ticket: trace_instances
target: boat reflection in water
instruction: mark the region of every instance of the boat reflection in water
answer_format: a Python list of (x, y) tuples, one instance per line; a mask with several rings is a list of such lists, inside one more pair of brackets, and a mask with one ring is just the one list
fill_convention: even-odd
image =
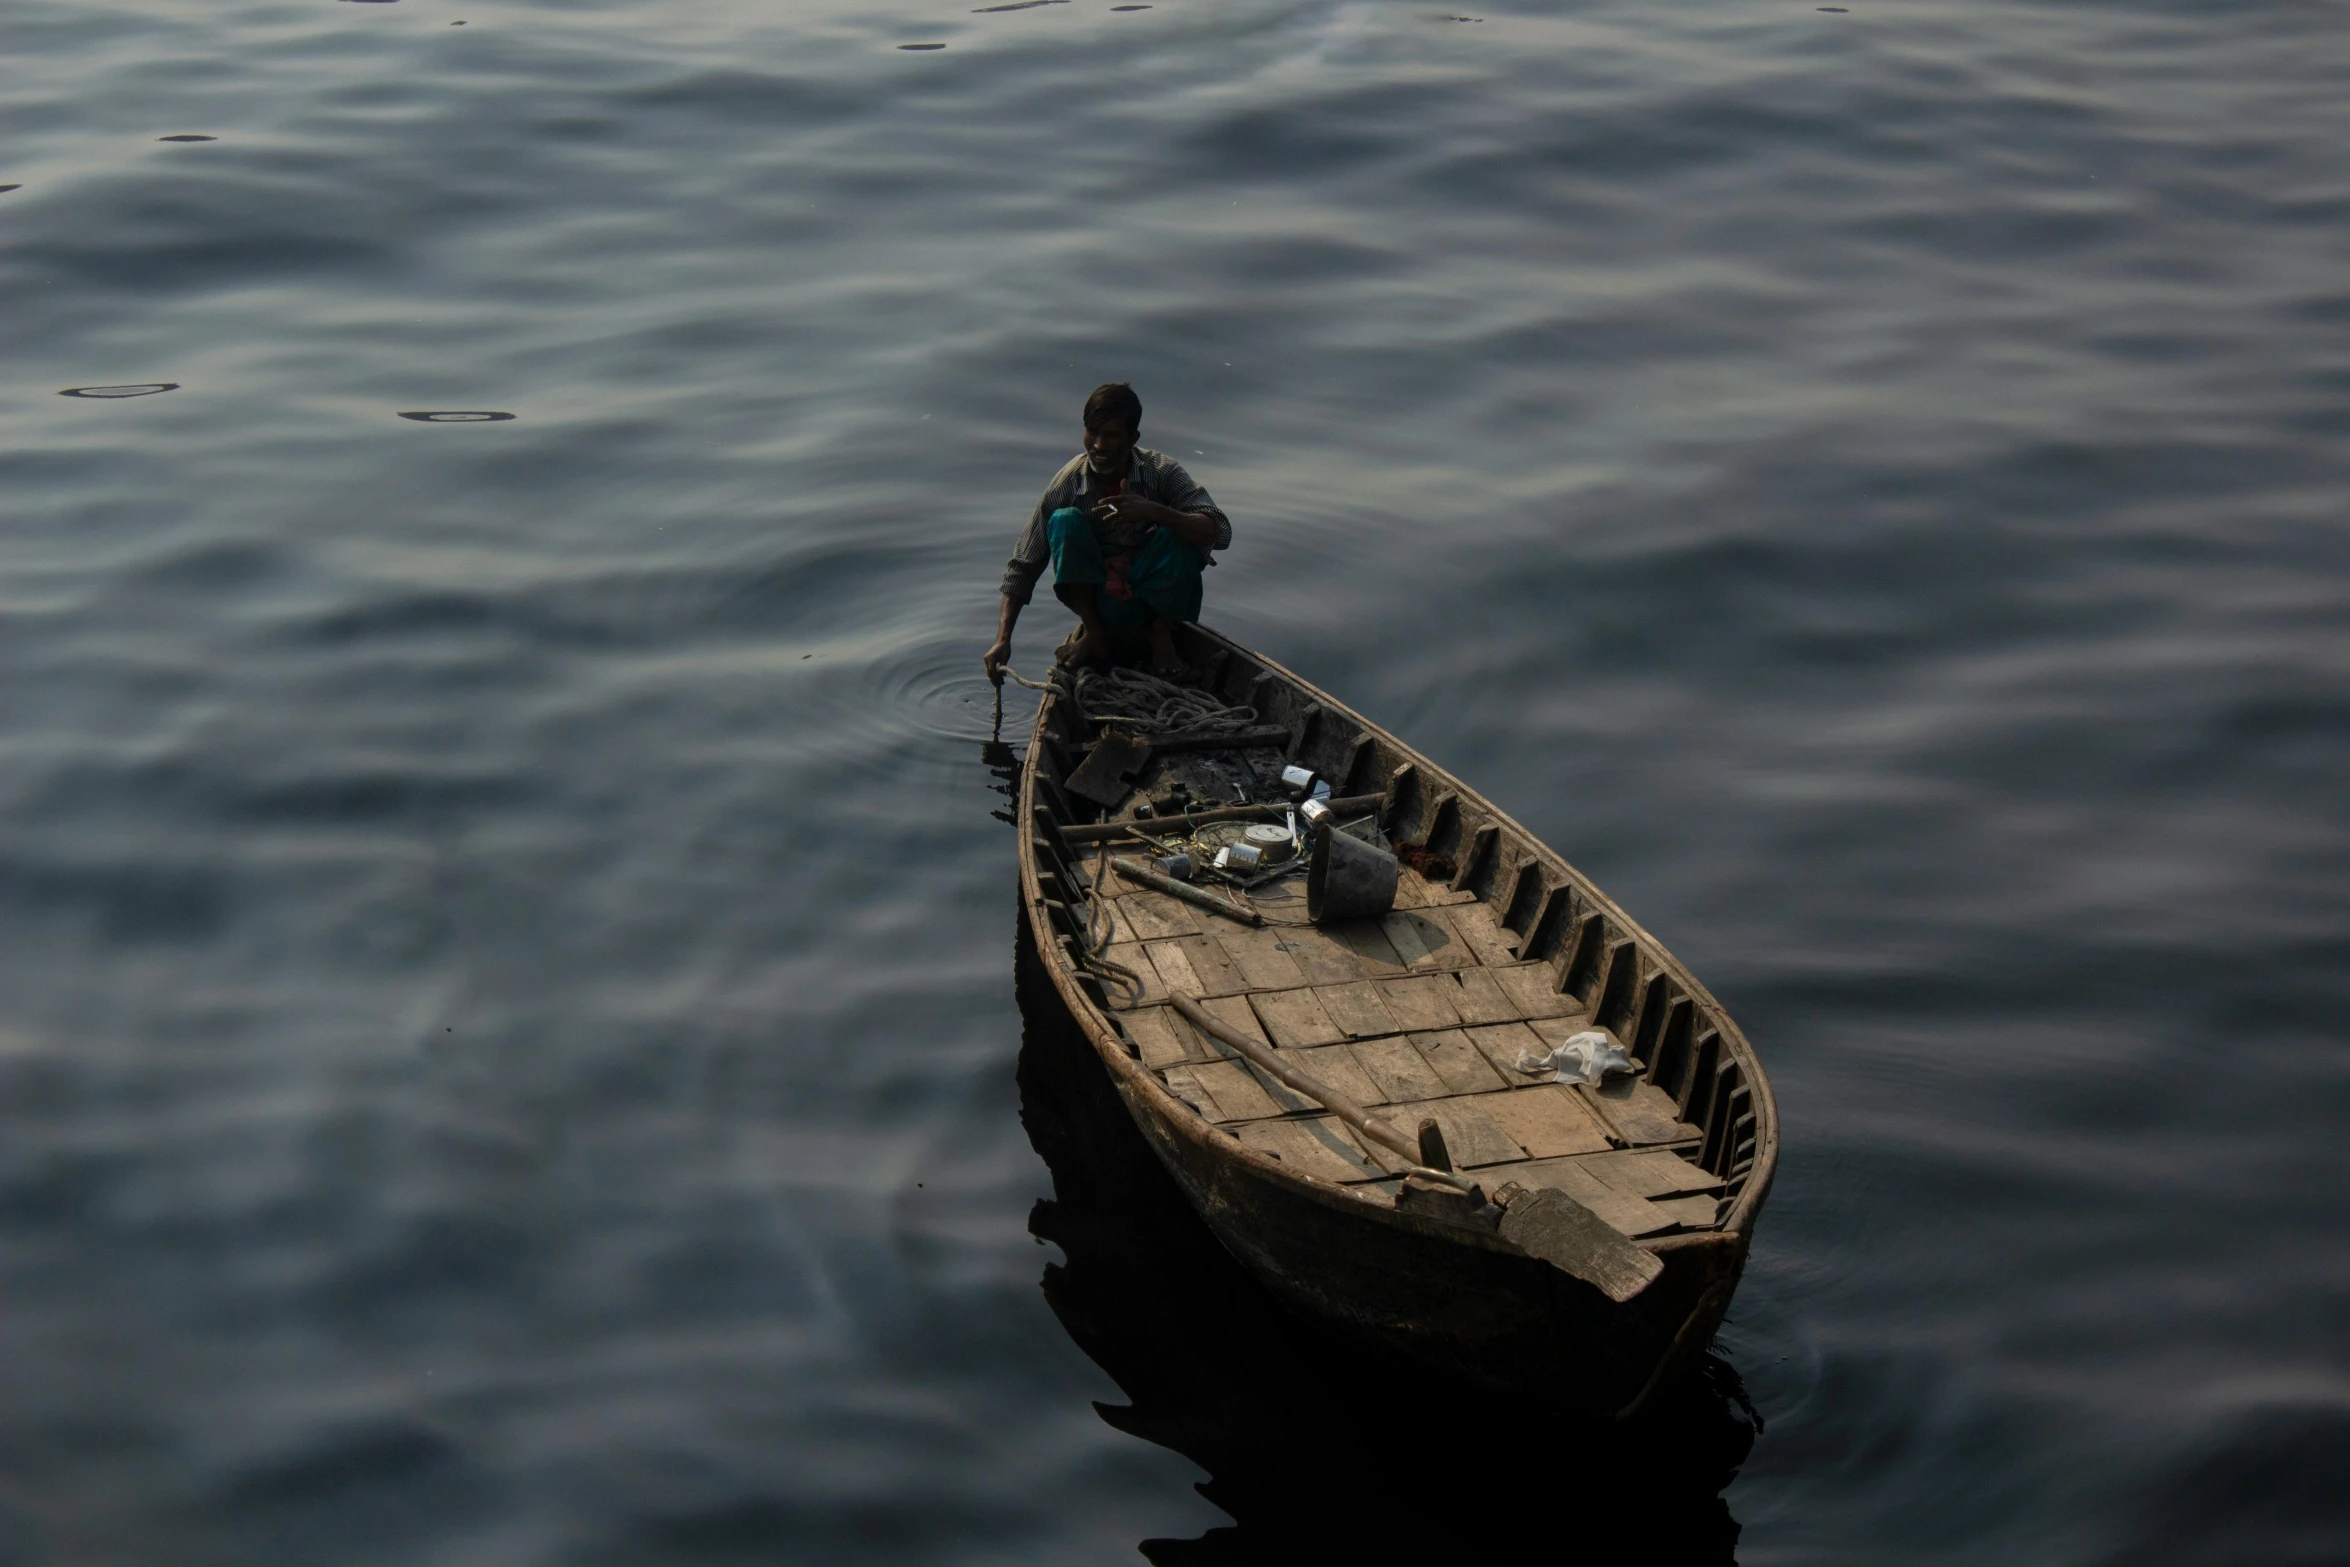
[(1016, 982), (1025, 1028), (1018, 1072), (1026, 1132), (1052, 1173), (1054, 1196), (1035, 1205), (1029, 1229), (1066, 1256), (1043, 1274), (1045, 1298), (1078, 1345), (1117, 1382), (1131, 1403), (1097, 1408), (1112, 1427), (1180, 1453), (1209, 1472), (1199, 1491), (1236, 1521), (1195, 1540), (1145, 1540), (1141, 1553), (1154, 1564), (1336, 1561), (1352, 1550), (1441, 1549), (1458, 1562), (1531, 1556), (1564, 1561), (1733, 1562), (1738, 1528), (1721, 1496), (1759, 1430), (1732, 1367), (1714, 1355), (1632, 1424), (1597, 1424), (1462, 1386), (1288, 1313), (1219, 1246), (1150, 1152), (1042, 967), (1025, 920), (1018, 920)]

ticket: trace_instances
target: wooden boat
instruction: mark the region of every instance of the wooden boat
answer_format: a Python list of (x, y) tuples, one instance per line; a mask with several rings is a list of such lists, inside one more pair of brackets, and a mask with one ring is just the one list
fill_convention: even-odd
[[(1085, 768), (1105, 730), (1060, 681), (1040, 706), (1017, 797), (1023, 908), (1051, 978), (1147, 1141), (1224, 1247), (1291, 1306), (1483, 1383), (1538, 1393), (1589, 1411), (1631, 1415), (1699, 1357), (1723, 1319), (1776, 1165), (1777, 1124), (1770, 1088), (1747, 1040), (1700, 983), (1587, 879), (1483, 797), (1366, 719), (1273, 662), (1197, 626), (1178, 644), (1213, 696), (1255, 710), (1252, 730), (1236, 737), (1123, 747), (1133, 793), (1107, 813), (1071, 786), (1114, 799)], [(1284, 761), (1312, 767), (1345, 799), (1361, 799), (1388, 840), (1413, 847), (1385, 916), (1314, 925), (1297, 875), (1245, 895), (1261, 926), (1210, 910), (1114, 868), (1112, 854), (1147, 855), (1133, 831), (1166, 832), (1165, 818), (1133, 814), (1179, 780), (1198, 802), (1273, 798)], [(1568, 1036), (1593, 1029), (1625, 1048), (1637, 1071), (1591, 1087), (1521, 1069)], [(1538, 1212), (1583, 1224), (1604, 1265), (1597, 1272), (1513, 1220)], [(1431, 1123), (1416, 1158), (1397, 1150), (1393, 1129)]]

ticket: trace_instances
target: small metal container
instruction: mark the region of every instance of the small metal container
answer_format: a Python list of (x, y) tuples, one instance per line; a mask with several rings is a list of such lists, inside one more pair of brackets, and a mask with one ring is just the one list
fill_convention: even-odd
[(1182, 881), (1189, 881), (1195, 876), (1195, 865), (1191, 855), (1185, 852), (1178, 852), (1167, 856), (1160, 861), (1161, 866), (1169, 876)]
[(1225, 870), (1252, 870), (1258, 868), (1263, 856), (1257, 847), (1242, 842), (1226, 846), (1218, 851), (1213, 862), (1214, 868)]
[(1283, 768), (1281, 779), (1285, 787), (1302, 793), (1310, 790), (1315, 781), (1315, 772), (1311, 769), (1291, 763)]
[(1315, 797), (1305, 802), (1299, 810), (1299, 815), (1310, 828), (1317, 827), (1332, 815), (1331, 809), (1322, 797)]

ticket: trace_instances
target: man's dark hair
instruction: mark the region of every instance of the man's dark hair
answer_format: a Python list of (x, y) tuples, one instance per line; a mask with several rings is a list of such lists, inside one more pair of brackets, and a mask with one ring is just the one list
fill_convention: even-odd
[(1088, 431), (1114, 425), (1138, 433), (1142, 414), (1142, 402), (1129, 384), (1121, 382), (1100, 384), (1089, 396), (1084, 405), (1082, 417), (1084, 426)]

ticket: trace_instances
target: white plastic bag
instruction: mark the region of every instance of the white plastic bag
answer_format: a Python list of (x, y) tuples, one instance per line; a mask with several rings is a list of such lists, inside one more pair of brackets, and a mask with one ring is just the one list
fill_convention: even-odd
[(1517, 1070), (1535, 1080), (1598, 1085), (1609, 1075), (1634, 1072), (1634, 1064), (1625, 1051), (1601, 1031), (1583, 1031), (1568, 1038), (1543, 1057), (1521, 1050), (1515, 1065)]

